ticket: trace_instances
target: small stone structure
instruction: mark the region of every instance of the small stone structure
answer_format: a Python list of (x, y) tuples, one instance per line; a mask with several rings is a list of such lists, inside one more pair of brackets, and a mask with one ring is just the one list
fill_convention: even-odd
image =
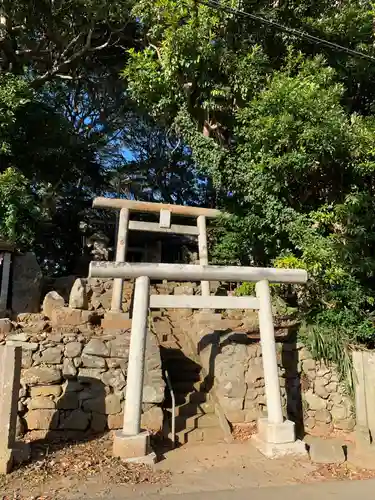
[(40, 306), (43, 282), (43, 277), (41, 269), (37, 261), (35, 254), (31, 252), (28, 252), (24, 254), (14, 256), (13, 262), (12, 293), (11, 306), (13, 314), (30, 313), (36, 313), (40, 311)]
[(0, 391), (1, 395), (0, 414), (0, 474), (6, 474), (10, 471), (14, 462), (21, 461), (28, 458), (29, 449), (27, 444), (17, 446), (16, 441), (17, 410), (17, 402), (20, 385), (21, 357), (21, 349), (12, 346), (0, 346)]
[(11, 244), (4, 241), (0, 240), (0, 317), (5, 316), (8, 309), (9, 302), (8, 298), (9, 294), (9, 289), (11, 269), (11, 265), (12, 255), (14, 251), (14, 245)]

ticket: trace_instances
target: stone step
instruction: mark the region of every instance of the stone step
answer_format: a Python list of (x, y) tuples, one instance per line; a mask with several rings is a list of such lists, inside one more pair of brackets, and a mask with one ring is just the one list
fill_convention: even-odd
[[(199, 374), (193, 373), (189, 375), (193, 375), (197, 378), (184, 378), (184, 380), (181, 379), (175, 382), (171, 376), (172, 386), (173, 390), (175, 394), (186, 394), (195, 391), (201, 392), (205, 392), (203, 387), (204, 383), (199, 377)], [(188, 374), (183, 374), (186, 375)]]
[(179, 345), (181, 345), (179, 341), (174, 334), (157, 334), (157, 340), (158, 339), (160, 344), (163, 346), (166, 344), (169, 344), (170, 342), (174, 342), (178, 344)]
[(179, 432), (184, 430), (201, 429), (215, 427), (219, 426), (218, 417), (214, 414), (197, 414), (199, 415), (188, 416), (184, 415), (180, 415), (176, 417), (175, 421), (176, 431)]
[(190, 430), (177, 432), (176, 435), (177, 441), (181, 444), (196, 444), (204, 442), (205, 443), (213, 443), (220, 442), (224, 440), (224, 436), (223, 432), (221, 428), (217, 426), (218, 427), (209, 427), (202, 429), (192, 429)]
[[(190, 416), (196, 416), (215, 413), (214, 404), (210, 401), (202, 403), (184, 403), (186, 404), (176, 406), (175, 410), (176, 412), (176, 416), (184, 415), (185, 417)], [(165, 403), (164, 407), (167, 411), (171, 413), (171, 405), (167, 406)]]
[(195, 391), (188, 394), (175, 394), (175, 397), (176, 405), (182, 405), (188, 403), (194, 403), (198, 404), (202, 403), (207, 402), (210, 398), (209, 394), (201, 392), (197, 392)]
[(161, 354), (163, 358), (184, 358), (186, 357), (183, 352), (182, 353), (181, 346), (175, 341), (169, 341), (167, 342), (162, 344), (161, 347)]

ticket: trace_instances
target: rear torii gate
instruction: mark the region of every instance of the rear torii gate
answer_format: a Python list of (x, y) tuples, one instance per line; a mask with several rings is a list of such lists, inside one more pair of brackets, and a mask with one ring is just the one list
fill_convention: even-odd
[[(304, 283), (308, 280), (306, 270), (245, 267), (167, 264), (133, 264), (121, 262), (91, 262), (89, 276), (95, 278), (136, 279), (128, 367), (123, 429), (115, 434), (113, 449), (114, 455), (128, 460), (148, 462), (153, 459), (149, 444), (149, 434), (140, 429), (145, 355), (149, 308), (195, 308), (214, 309), (225, 308), (258, 310), (267, 410), (267, 417), (258, 420), (258, 434), (253, 438), (259, 450), (267, 456), (271, 458), (288, 454), (306, 454), (304, 442), (296, 441), (294, 422), (283, 419), (271, 302), (269, 283)], [(256, 283), (256, 297), (179, 296), (168, 296), (150, 295), (150, 279), (164, 279), (186, 281), (250, 281)]]
[[(208, 265), (207, 238), (207, 218), (215, 218), (221, 215), (220, 210), (197, 207), (159, 203), (145, 202), (132, 200), (98, 197), (93, 200), (93, 207), (98, 208), (120, 210), (117, 235), (116, 254), (116, 262), (125, 262), (127, 249), (128, 236), (129, 230), (195, 236), (198, 238), (198, 243), (199, 261), (201, 265)], [(123, 279), (114, 279), (111, 306), (111, 313), (121, 313), (122, 309), (122, 295)], [(159, 214), (159, 223), (130, 220), (131, 212)], [(192, 217), (196, 219), (196, 226), (189, 225), (173, 224), (171, 220), (172, 215)], [(201, 296), (210, 296), (209, 281), (201, 281)]]

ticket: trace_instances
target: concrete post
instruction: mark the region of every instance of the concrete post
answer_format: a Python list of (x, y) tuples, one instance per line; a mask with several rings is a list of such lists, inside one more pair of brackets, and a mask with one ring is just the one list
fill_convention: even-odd
[[(205, 215), (200, 215), (197, 219), (197, 225), (199, 233), (198, 234), (198, 241), (199, 255), (200, 265), (207, 266), (208, 264), (207, 236), (206, 219)], [(210, 296), (210, 288), (209, 281), (201, 281), (201, 296)]]
[(11, 253), (7, 252), (3, 253), (2, 276), (1, 280), (0, 303), (0, 312), (5, 312), (7, 309), (8, 302), (9, 280), (10, 276), (11, 258)]
[(143, 276), (136, 279), (135, 286), (132, 327), (131, 332), (125, 401), (123, 430), (115, 433), (113, 445), (113, 455), (128, 461), (142, 463), (154, 463), (156, 458), (155, 454), (151, 452), (150, 445), (150, 434), (146, 431), (141, 431), (140, 425), (141, 420), (143, 393), (144, 371), (148, 321), (148, 315), (150, 291), (149, 289), (150, 281), (148, 277)]
[(259, 301), (259, 317), (260, 339), (264, 374), (267, 411), (267, 418), (260, 418), (258, 421), (258, 432), (252, 439), (259, 451), (269, 458), (275, 458), (290, 454), (297, 455), (307, 455), (305, 444), (301, 441), (296, 441), (295, 434), (295, 423), (291, 421), (283, 419), (275, 340), (271, 299), (268, 280), (264, 279), (256, 283), (256, 294)]
[(127, 376), (125, 407), (123, 431), (125, 435), (132, 436), (139, 434), (142, 408), (142, 403), (144, 372), (145, 354), (147, 334), (149, 301), (150, 291), (149, 292), (150, 281), (148, 277), (140, 277), (136, 279), (135, 288), (132, 325)]
[(0, 474), (5, 474), (11, 471), (13, 460), (13, 451), (15, 444), (18, 401), (20, 384), (21, 366), (21, 356), (22, 352), (20, 347), (8, 346), (0, 346), (0, 396), (1, 400), (0, 405)]
[[(125, 262), (125, 259), (127, 247), (128, 232), (129, 218), (129, 209), (123, 207), (120, 211), (117, 240), (116, 255), (116, 262)], [(114, 279), (112, 296), (111, 307), (111, 312), (122, 312), (122, 299), (123, 283), (123, 279), (119, 278)]]
[(280, 390), (277, 361), (275, 339), (269, 284), (267, 280), (261, 280), (256, 285), (256, 292), (259, 302), (259, 314), (260, 340), (261, 346), (264, 372), (265, 388), (268, 417), (270, 423), (278, 424), (283, 422), (282, 408)]

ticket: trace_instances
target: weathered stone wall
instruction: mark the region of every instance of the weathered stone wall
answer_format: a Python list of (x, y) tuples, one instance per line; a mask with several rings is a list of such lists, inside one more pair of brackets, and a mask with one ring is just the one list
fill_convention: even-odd
[[(38, 321), (21, 324), (19, 333), (6, 330), (8, 342), (21, 342), (23, 349), (23, 382), (20, 401), (20, 415), (25, 418), (29, 429), (47, 427), (64, 430), (74, 427), (94, 430), (121, 427), (124, 389), (126, 381), (126, 370), (129, 330), (113, 331), (102, 329), (104, 312), (109, 310), (112, 293), (112, 280), (84, 279), (88, 302), (82, 301), (89, 310), (62, 307), (61, 298), (50, 297), (50, 322), (41, 316)], [(173, 310), (152, 311), (154, 336), (149, 336), (151, 344), (144, 392), (145, 410), (160, 402), (164, 393), (164, 383), (161, 376), (160, 356), (156, 340), (163, 342), (175, 331), (183, 332), (195, 351), (207, 375), (206, 380), (212, 387), (229, 421), (233, 423), (253, 422), (266, 411), (262, 362), (257, 315), (254, 311), (224, 311), (220, 314), (204, 314), (181, 309)], [(352, 402), (341, 390), (335, 370), (314, 361), (308, 351), (301, 345), (291, 341), (290, 331), (293, 324), (280, 317), (275, 318), (282, 399), (285, 416), (304, 426), (306, 430), (324, 435), (335, 429), (352, 430), (355, 423), (352, 413)], [(165, 282), (152, 285), (152, 294), (200, 294), (200, 283), (186, 283)], [(59, 291), (67, 303), (74, 279), (68, 276), (49, 283), (47, 289)], [(124, 312), (131, 309), (133, 283), (127, 280), (124, 284), (123, 301)], [(211, 283), (212, 293), (229, 294), (227, 285)], [(99, 349), (95, 353), (91, 352), (94, 345)]]
[[(216, 328), (208, 327), (203, 328), (197, 318), (192, 317), (184, 329), (185, 334), (190, 337), (209, 380), (229, 421), (233, 423), (252, 422), (266, 413), (266, 403), (261, 350), (259, 342), (256, 338), (251, 338), (245, 333), (229, 331), (221, 327), (218, 318)], [(338, 376), (334, 369), (314, 360), (309, 352), (302, 344), (291, 341), (286, 335), (283, 340), (277, 343), (278, 366), (284, 415), (309, 431), (322, 435), (327, 434), (336, 429), (351, 431), (355, 425), (353, 414), (353, 403), (340, 386)], [(256, 321), (255, 316), (252, 323)]]
[[(28, 315), (28, 322), (19, 323), (18, 329), (7, 333), (0, 343), (22, 347), (22, 361), (21, 388), (19, 402), (19, 414), (25, 430), (98, 432), (122, 427), (123, 411), (130, 336), (130, 330), (103, 333), (101, 330), (92, 330), (68, 327), (51, 328), (50, 321)], [(164, 400), (164, 382), (162, 378), (160, 352), (154, 335), (150, 333), (148, 337), (146, 356), (146, 364), (143, 399), (144, 403), (144, 425), (148, 427), (162, 426), (162, 412), (160, 408), (152, 408)]]

